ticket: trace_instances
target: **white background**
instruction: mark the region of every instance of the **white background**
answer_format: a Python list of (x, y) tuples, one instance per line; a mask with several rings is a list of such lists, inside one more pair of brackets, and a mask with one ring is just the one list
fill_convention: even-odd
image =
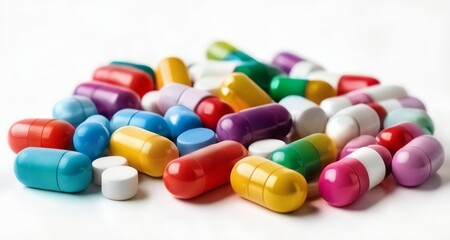
[(161, 180), (140, 175), (140, 193), (131, 201), (118, 202), (105, 199), (94, 185), (81, 194), (67, 194), (29, 189), (18, 183), (13, 173), (14, 155), (7, 145), (7, 130), (12, 123), (23, 118), (38, 117), (51, 117), (52, 106), (57, 100), (70, 95), (77, 84), (89, 80), (95, 68), (114, 59), (133, 60), (154, 66), (164, 57), (171, 55), (181, 56), (187, 63), (204, 60), (206, 46), (216, 39), (229, 41), (258, 59), (269, 60), (280, 50), (290, 50), (323, 64), (328, 70), (336, 72), (362, 72), (377, 76), (384, 84), (399, 84), (424, 101), (436, 125), (436, 137), (442, 141), (446, 150), (450, 155), (450, 77), (450, 1), (360, 1), (356, 0), (340, 1), (171, 1), (0, 1), (0, 102), (2, 110), (0, 132), (0, 239), (235, 239), (442, 239), (450, 239), (449, 223), (450, 207), (450, 164), (448, 156), (443, 167), (424, 185), (415, 189), (407, 189), (396, 185), (391, 177), (367, 194), (355, 204), (345, 209), (333, 208), (320, 199), (309, 201), (299, 210), (291, 214), (277, 214), (238, 197), (226, 186), (190, 201), (177, 200), (166, 191)]

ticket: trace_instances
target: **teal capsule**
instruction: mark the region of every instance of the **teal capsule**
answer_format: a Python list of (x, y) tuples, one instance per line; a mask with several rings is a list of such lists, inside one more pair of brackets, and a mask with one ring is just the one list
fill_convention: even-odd
[(150, 75), (151, 76), (154, 81), (155, 79), (155, 74), (152, 68), (148, 66), (143, 64), (139, 64), (131, 62), (121, 61), (113, 61), (109, 64), (116, 65), (120, 65), (132, 67), (143, 71)]
[(83, 191), (88, 187), (92, 179), (92, 167), (90, 159), (84, 154), (72, 151), (46, 148), (29, 147), (20, 151), (16, 157), (14, 165), (14, 171), (17, 179), (23, 184), (28, 187), (54, 191), (71, 193)]
[(427, 112), (421, 109), (413, 108), (399, 108), (388, 113), (384, 121), (384, 128), (390, 127), (398, 123), (405, 121), (413, 122), (419, 126), (427, 133), (431, 135), (434, 133), (434, 126), (433, 122), (431, 118), (427, 113)]

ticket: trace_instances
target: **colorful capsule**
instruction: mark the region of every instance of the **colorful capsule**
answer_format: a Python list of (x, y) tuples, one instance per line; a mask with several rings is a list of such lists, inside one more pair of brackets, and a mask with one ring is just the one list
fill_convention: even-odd
[(104, 117), (100, 115), (94, 115), (99, 117), (91, 117), (87, 119), (76, 128), (73, 137), (73, 144), (75, 149), (79, 152), (84, 154), (92, 160), (92, 161), (102, 156), (107, 148), (109, 143), (110, 137), (110, 125), (108, 120)]
[(141, 108), (146, 111), (151, 112), (162, 115), (161, 111), (160, 111), (158, 106), (159, 92), (159, 91), (154, 90), (156, 91), (152, 91), (148, 92), (142, 97), (141, 102)]
[(177, 139), (178, 136), (184, 132), (190, 129), (202, 127), (202, 124), (200, 118), (194, 112), (187, 108), (182, 106), (174, 106), (169, 108), (167, 112), (165, 113), (164, 118), (169, 128), (172, 139)]
[(262, 157), (254, 156), (250, 156), (242, 159), (236, 163), (232, 170), (230, 177), (230, 182), (234, 192), (241, 197), (253, 202), (273, 211), (283, 213), (295, 211), (302, 206), (306, 199), (307, 193), (307, 184), (305, 179), (301, 174)]
[(175, 83), (171, 83), (163, 87), (160, 91), (160, 95), (158, 101), (158, 107), (162, 113), (166, 113), (169, 108), (173, 106), (180, 105), (194, 111), (200, 118), (204, 126), (213, 130), (215, 130), (218, 120), (224, 115), (233, 112), (233, 109), (226, 103), (207, 92), (184, 85)]
[(189, 75), (187, 68), (185, 64), (181, 59), (174, 57), (169, 57), (160, 61), (157, 67), (156, 72), (156, 89), (161, 89), (165, 85), (169, 83), (176, 83), (183, 84), (188, 86), (192, 86), (192, 82)]
[(337, 89), (337, 95), (341, 95), (360, 89), (366, 88), (371, 86), (380, 84), (379, 80), (371, 76), (364, 75), (346, 74), (340, 74), (332, 73), (324, 71), (316, 71), (308, 74), (307, 79), (314, 80), (319, 80), (326, 81)]
[(368, 135), (362, 135), (353, 139), (346, 144), (343, 148), (340, 154), (339, 159), (341, 159), (345, 157), (351, 153), (359, 149), (359, 148), (366, 147), (370, 145), (376, 145), (377, 143), (376, 139), (374, 136)]
[(289, 77), (294, 78), (305, 78), (310, 72), (321, 71), (325, 69), (323, 67), (313, 62), (307, 60), (299, 56), (292, 53), (286, 52), (280, 52), (273, 58), (272, 64), (276, 66), (281, 69), (284, 73), (289, 74)]
[(251, 108), (239, 112), (225, 115), (220, 120), (217, 125), (216, 132), (219, 140), (233, 140), (241, 143), (247, 146), (248, 145), (258, 140), (271, 138), (280, 139), (284, 138), (289, 132), (292, 126), (292, 120), (288, 111), (282, 106), (276, 103), (273, 103)]
[(134, 63), (135, 62), (121, 61), (113, 61), (109, 64), (114, 65), (119, 65), (132, 67), (140, 70), (145, 72), (146, 73), (151, 76), (152, 80), (155, 81), (156, 77), (155, 78), (155, 74), (152, 68), (146, 65), (142, 64)]
[(208, 146), (217, 142), (217, 138), (216, 137), (215, 132), (207, 128), (194, 128), (184, 132), (177, 137), (176, 142), (177, 147), (181, 156), (185, 155), (190, 153)]
[(406, 108), (413, 108), (420, 109), (425, 111), (425, 107), (423, 103), (418, 99), (414, 97), (407, 96), (407, 97), (400, 98), (396, 99), (390, 99), (384, 100), (377, 102), (369, 103), (368, 105), (374, 109), (377, 112), (383, 127), (383, 123), (387, 115), (391, 112), (397, 109)]
[(248, 149), (250, 157), (251, 156), (258, 156), (266, 158), (269, 158), (270, 154), (277, 149), (286, 146), (286, 144), (284, 141), (277, 139), (262, 139), (264, 140), (260, 140), (256, 141), (249, 145)]
[(328, 117), (331, 117), (339, 111), (345, 108), (361, 103), (365, 103), (365, 104), (393, 98), (402, 98), (407, 96), (405, 89), (399, 86), (391, 85), (375, 85), (365, 88), (356, 90), (343, 95), (329, 98), (324, 100), (320, 103), (320, 107), (325, 111)]
[(185, 199), (193, 198), (218, 187), (230, 181), (230, 174), (233, 167), (239, 160), (247, 156), (247, 150), (242, 144), (232, 141), (224, 141), (206, 147), (199, 150), (183, 156), (172, 161), (166, 167), (163, 178), (164, 184), (169, 192), (178, 198)]
[(62, 99), (55, 104), (53, 108), (52, 114), (54, 118), (68, 122), (76, 127), (90, 116), (97, 114), (97, 109), (95, 105), (90, 98), (83, 96), (73, 96), (66, 98)]
[(302, 138), (314, 133), (323, 133), (328, 119), (325, 113), (318, 105), (311, 101), (303, 97), (291, 95), (283, 98), (278, 103), (287, 109), (291, 115), (293, 121), (293, 125), (299, 137)]
[(412, 122), (416, 124), (427, 134), (434, 134), (434, 125), (433, 121), (426, 111), (418, 108), (400, 108), (389, 112), (384, 120), (384, 128), (387, 128), (402, 122), (407, 121)]
[(388, 150), (381, 146), (375, 145), (371, 145), (359, 149), (342, 159), (327, 166), (322, 172), (318, 181), (319, 192), (323, 199), (333, 206), (340, 207), (346, 206), (354, 202), (361, 197), (368, 191), (382, 182), (384, 178), (389, 175), (392, 158)]
[(167, 164), (172, 160), (180, 156), (175, 144), (166, 138), (138, 127), (132, 126), (127, 126), (120, 128), (113, 133), (110, 139), (109, 148), (111, 155), (121, 156), (127, 158), (129, 166), (133, 167), (138, 171), (153, 177), (161, 177)]
[(336, 96), (336, 91), (331, 85), (326, 82), (318, 80), (296, 79), (282, 76), (278, 76), (273, 78), (270, 84), (270, 95), (274, 100), (278, 102), (283, 98), (290, 95), (295, 95), (302, 96), (318, 104), (324, 99)]
[(326, 126), (325, 132), (335, 143), (339, 153), (345, 145), (352, 139), (361, 135), (369, 135), (376, 136), (376, 135), (380, 129), (380, 120), (378, 116), (376, 111), (369, 106), (365, 104), (358, 104), (341, 110), (329, 119)]
[(95, 105), (99, 113), (109, 119), (118, 111), (122, 109), (127, 108), (140, 109), (140, 97), (134, 92), (125, 88), (108, 84), (96, 82), (86, 82), (78, 85), (74, 91), (74, 95), (81, 95), (90, 98)]
[(417, 125), (411, 122), (402, 122), (400, 123), (380, 131), (376, 137), (376, 141), (379, 145), (383, 146), (390, 151), (391, 154), (393, 155), (400, 149), (415, 138), (424, 135), (424, 131)]
[(93, 76), (93, 80), (119, 86), (124, 87), (136, 93), (142, 98), (147, 92), (151, 91), (155, 88), (154, 83), (152, 77), (143, 71), (135, 68), (121, 65), (107, 65), (99, 67), (95, 70)]
[(79, 192), (85, 190), (89, 185), (92, 179), (92, 168), (90, 159), (86, 156), (84, 154), (72, 151), (46, 148), (29, 147), (20, 151), (15, 160), (14, 167), (14, 171), (17, 179), (23, 184), (28, 187), (54, 191), (72, 193)]
[(256, 62), (256, 60), (245, 53), (237, 49), (237, 48), (226, 42), (220, 41), (216, 41), (209, 45), (207, 49), (207, 58), (213, 60), (229, 61)]
[(67, 122), (55, 119), (24, 119), (15, 123), (10, 127), (8, 135), (8, 142), (11, 149), (16, 153), (27, 147), (39, 147), (48, 148), (65, 149), (69, 150), (73, 148), (72, 139), (75, 129), (72, 125)]
[(270, 96), (248, 77), (244, 74), (240, 73), (234, 73), (226, 77), (222, 82), (219, 94), (221, 99), (229, 104), (236, 112), (249, 108), (271, 103), (273, 102)]
[(283, 166), (301, 173), (307, 180), (310, 180), (317, 176), (324, 167), (333, 162), (336, 161), (337, 155), (337, 151), (336, 146), (333, 142), (327, 135), (320, 133), (316, 133), (293, 142), (275, 150), (270, 154), (269, 159)]
[(399, 150), (395, 154), (392, 161), (392, 174), (399, 184), (409, 187), (415, 187), (421, 185), (435, 173), (442, 166), (445, 157), (444, 150), (440, 142), (432, 136), (424, 135), (425, 136), (420, 136), (414, 139)]
[(168, 138), (171, 136), (170, 131), (168, 124), (162, 116), (158, 114), (150, 112), (142, 111), (134, 109), (122, 109), (114, 114), (110, 122), (110, 127), (113, 132), (120, 128), (124, 126), (135, 126)]

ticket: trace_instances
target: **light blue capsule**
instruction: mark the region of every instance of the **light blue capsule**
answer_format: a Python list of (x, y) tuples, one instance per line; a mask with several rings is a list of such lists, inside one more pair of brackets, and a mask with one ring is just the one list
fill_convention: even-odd
[(67, 98), (62, 99), (55, 104), (53, 108), (53, 117), (57, 119), (66, 121), (75, 127), (76, 127), (89, 117), (98, 113), (95, 105), (92, 100), (87, 97), (83, 96), (72, 96)]

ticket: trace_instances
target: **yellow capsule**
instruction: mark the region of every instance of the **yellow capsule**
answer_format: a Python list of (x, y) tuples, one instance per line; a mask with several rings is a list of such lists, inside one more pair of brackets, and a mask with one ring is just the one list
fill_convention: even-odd
[(190, 86), (192, 86), (192, 82), (189, 75), (187, 67), (181, 59), (174, 57), (169, 57), (162, 60), (158, 65), (155, 73), (156, 77), (156, 85), (157, 89), (161, 89), (165, 84), (169, 83), (174, 82)]
[(295, 211), (304, 204), (307, 194), (307, 183), (305, 179), (301, 174), (262, 157), (254, 156), (250, 156), (242, 159), (235, 164), (230, 176), (230, 182), (235, 193), (244, 198), (267, 208), (273, 211), (282, 213)]
[(110, 144), (109, 148), (111, 155), (120, 156), (125, 157), (128, 161), (128, 165), (134, 168), (138, 171), (153, 177), (161, 177), (167, 164), (172, 160), (179, 157), (179, 152), (174, 143), (168, 139), (164, 137), (149, 131), (133, 126), (126, 126), (120, 128), (113, 133), (110, 140)]
[(303, 139), (305, 139), (312, 144), (318, 153), (320, 157), (320, 170), (324, 169), (327, 165), (337, 160), (337, 149), (336, 145), (333, 141), (328, 135), (321, 133), (317, 133), (308, 136)]
[(248, 108), (262, 105), (267, 104), (273, 102), (270, 96), (266, 93), (255, 83), (246, 75), (241, 73), (233, 73), (224, 79), (221, 85), (219, 95), (222, 100), (226, 102), (237, 112)]
[(305, 90), (305, 98), (306, 98), (318, 104), (324, 99), (336, 96), (336, 90), (328, 83), (324, 81), (318, 80), (309, 80), (307, 86)]

